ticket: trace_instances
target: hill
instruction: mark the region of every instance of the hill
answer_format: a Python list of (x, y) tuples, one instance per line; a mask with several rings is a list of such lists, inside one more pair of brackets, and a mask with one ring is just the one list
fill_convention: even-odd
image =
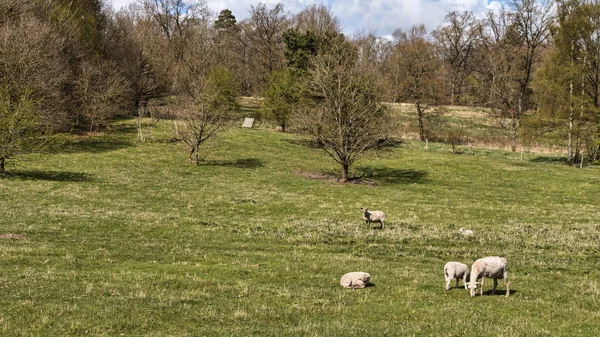
[[(135, 122), (123, 119), (103, 135), (92, 137), (72, 137), (63, 150), (53, 155), (24, 157), (0, 183), (1, 233), (25, 234), (26, 240), (0, 240), (1, 267), (0, 332), (3, 336), (127, 335), (162, 336), (261, 335), (362, 336), (421, 335), (597, 336), (600, 332), (598, 270), (600, 227), (598, 220), (599, 167), (570, 168), (554, 157), (527, 153), (521, 162), (520, 154), (475, 148), (472, 153), (452, 154), (447, 145), (431, 144), (426, 152), (421, 142), (404, 141), (359, 161), (354, 171), (361, 183), (340, 184), (329, 177), (338, 169), (329, 158), (290, 135), (263, 129), (232, 128), (210, 145), (204, 162), (196, 168), (187, 161), (187, 153), (179, 143), (171, 142), (170, 123), (163, 123), (147, 143), (136, 142)], [(512, 297), (487, 296), (471, 298), (463, 288), (444, 292), (443, 264), (454, 259), (468, 264), (487, 255), (502, 255), (508, 258)], [(339, 287), (340, 275), (358, 270), (370, 272), (374, 286), (354, 291)], [(369, 229), (360, 220), (360, 206), (384, 210), (388, 215), (385, 230)], [(457, 232), (460, 226), (474, 230), (475, 236), (466, 239)]]

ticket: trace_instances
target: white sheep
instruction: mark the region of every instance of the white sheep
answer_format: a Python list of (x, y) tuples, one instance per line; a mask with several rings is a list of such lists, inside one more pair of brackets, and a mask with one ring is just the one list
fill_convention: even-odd
[(464, 236), (472, 236), (474, 234), (473, 230), (468, 230), (464, 228), (460, 228), (458, 232)]
[[(506, 297), (510, 296), (510, 282), (508, 282), (508, 267), (506, 259), (496, 256), (492, 256), (479, 259), (474, 262), (471, 269), (470, 278), (470, 282), (466, 285), (470, 291), (470, 296), (472, 297), (476, 296), (477, 287), (481, 286), (480, 295), (483, 295), (483, 286), (485, 277), (492, 278), (494, 281), (494, 285), (491, 294), (494, 294), (498, 283), (498, 279), (503, 279), (506, 286)], [(481, 277), (481, 283), (477, 282)]]
[(371, 222), (375, 223), (379, 223), (381, 224), (380, 228), (383, 229), (384, 227), (384, 223), (386, 216), (384, 212), (382, 211), (371, 211), (370, 212), (368, 208), (361, 208), (362, 213), (362, 217), (363, 219), (369, 227)]
[(469, 274), (469, 267), (465, 264), (458, 262), (447, 262), (444, 267), (444, 273), (446, 284), (446, 291), (450, 290), (450, 283), (452, 279), (456, 279), (456, 287), (458, 287), (460, 278), (461, 279), (462, 277), (465, 289), (467, 289), (467, 285)]
[(340, 280), (340, 285), (346, 288), (356, 289), (359, 288), (364, 288), (369, 283), (371, 278), (369, 273), (361, 272), (351, 272), (342, 276)]

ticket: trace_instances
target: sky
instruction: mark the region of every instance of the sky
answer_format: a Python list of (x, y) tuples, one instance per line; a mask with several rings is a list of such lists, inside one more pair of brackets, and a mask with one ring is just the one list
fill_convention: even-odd
[[(443, 20), (445, 15), (455, 10), (462, 11), (471, 11), (480, 17), (490, 9), (496, 9), (500, 8), (502, 0), (497, 1), (493, 0), (323, 0), (319, 1), (311, 0), (205, 0), (210, 8), (216, 15), (223, 9), (230, 9), (238, 21), (246, 18), (252, 5), (256, 5), (260, 2), (265, 3), (270, 9), (281, 1), (285, 10), (292, 13), (297, 13), (307, 6), (313, 4), (323, 4), (329, 7), (335, 16), (339, 18), (343, 25), (344, 34), (351, 35), (361, 30), (375, 33), (379, 36), (388, 36), (398, 28), (405, 30), (416, 24), (424, 24), (429, 31), (434, 30)], [(107, 0), (112, 1), (113, 7), (117, 10), (136, 0)]]

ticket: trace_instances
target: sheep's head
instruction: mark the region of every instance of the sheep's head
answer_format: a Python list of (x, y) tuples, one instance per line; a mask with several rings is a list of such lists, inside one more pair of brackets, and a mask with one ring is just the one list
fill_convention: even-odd
[(364, 273), (361, 277), (361, 279), (365, 284), (369, 282), (370, 282), (370, 274), (366, 273)]
[(461, 227), (459, 230), (460, 234), (461, 233), (465, 231), (465, 229)]
[(472, 281), (467, 283), (467, 286), (470, 292), (470, 296), (473, 297), (476, 295), (476, 292), (480, 284), (479, 282)]
[(368, 208), (361, 208), (361, 212), (364, 214), (367, 214), (368, 212)]

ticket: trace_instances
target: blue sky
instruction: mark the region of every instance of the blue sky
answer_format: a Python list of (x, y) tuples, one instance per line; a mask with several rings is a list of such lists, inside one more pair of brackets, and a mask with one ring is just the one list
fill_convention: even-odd
[[(261, 2), (271, 7), (280, 1), (284, 6), (286, 11), (296, 13), (312, 3), (324, 4), (330, 7), (332, 11), (343, 23), (344, 33), (351, 35), (360, 30), (365, 30), (375, 33), (380, 36), (390, 35), (397, 28), (406, 29), (416, 24), (425, 24), (429, 30), (435, 29), (447, 13), (456, 10), (462, 11), (469, 10), (480, 16), (484, 14), (488, 9), (495, 9), (500, 7), (500, 1), (488, 0), (328, 0), (324, 1), (306, 0), (205, 0), (210, 9), (216, 13), (225, 8), (230, 9), (239, 21), (247, 17), (251, 5), (255, 5)], [(111, 0), (116, 10), (136, 0), (134, 0)]]

